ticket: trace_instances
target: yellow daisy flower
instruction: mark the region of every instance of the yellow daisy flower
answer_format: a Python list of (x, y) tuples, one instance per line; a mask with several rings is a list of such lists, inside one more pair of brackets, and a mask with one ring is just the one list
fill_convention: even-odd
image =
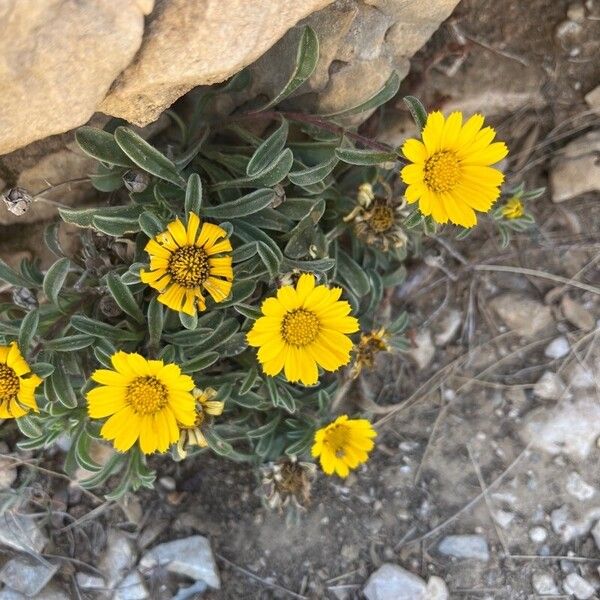
[(358, 320), (349, 315), (351, 308), (348, 302), (339, 300), (342, 290), (321, 285), (315, 286), (314, 274), (301, 274), (295, 288), (291, 285), (281, 287), (275, 297), (267, 298), (260, 307), (264, 316), (258, 319), (247, 335), (249, 345), (259, 348), (258, 357), (267, 376), (275, 376), (283, 370), (288, 381), (312, 385), (317, 383), (319, 375), (318, 365), (327, 371), (334, 371), (349, 362), (352, 342), (348, 335), (358, 330)]
[(213, 400), (217, 393), (214, 389), (210, 388), (203, 390), (195, 388), (192, 393), (196, 401), (196, 416), (192, 427), (182, 429), (181, 433), (177, 446), (177, 451), (180, 458), (183, 459), (187, 456), (186, 446), (197, 446), (201, 448), (207, 447), (208, 443), (202, 431), (202, 427), (211, 416), (217, 416), (221, 415), (224, 409), (224, 401)]
[(408, 185), (405, 195), (409, 203), (419, 202), (419, 210), (426, 216), (431, 215), (434, 221), (442, 224), (450, 221), (458, 225), (469, 228), (477, 223), (475, 211), (487, 213), (500, 194), (499, 187), (504, 179), (502, 172), (490, 166), (504, 158), (509, 152), (504, 142), (492, 142), (496, 134), (492, 127), (483, 127), (484, 117), (478, 114), (471, 117), (463, 124), (463, 114), (455, 111), (446, 120), (441, 112), (433, 112), (428, 115), (426, 124), (422, 132), (422, 140), (408, 139), (402, 147), (402, 152), (411, 163), (401, 170), (402, 180)]
[(517, 197), (512, 197), (514, 198), (510, 198), (502, 208), (501, 214), (505, 219), (512, 220), (522, 217), (525, 213), (524, 206), (521, 200)]
[(0, 419), (19, 418), (31, 411), (39, 412), (35, 398), (35, 389), (43, 382), (40, 377), (32, 373), (30, 367), (23, 357), (15, 341), (6, 346), (0, 346)]
[(107, 440), (112, 441), (115, 448), (123, 452), (128, 450), (139, 440), (140, 449), (146, 454), (166, 451), (170, 445), (177, 442), (180, 436), (179, 425), (191, 427), (196, 419), (195, 400), (191, 392), (194, 387), (192, 378), (181, 373), (180, 367), (174, 364), (166, 364), (161, 360), (148, 360), (138, 354), (119, 351), (112, 356), (111, 361), (114, 369), (98, 369), (92, 375), (91, 379), (101, 385), (87, 392), (88, 410), (89, 416), (94, 419), (109, 417), (101, 429), (101, 436)]
[(347, 477), (350, 471), (368, 460), (368, 454), (374, 447), (373, 439), (378, 435), (369, 421), (365, 419), (349, 419), (347, 415), (342, 415), (333, 422), (316, 432), (311, 452), (314, 459), (320, 457), (321, 466), (326, 475), (331, 475), (335, 472), (342, 478)]
[(140, 280), (160, 292), (158, 300), (170, 308), (194, 316), (197, 309), (201, 311), (207, 309), (203, 291), (208, 292), (217, 303), (225, 300), (231, 291), (233, 276), (231, 253), (232, 247), (224, 229), (211, 223), (201, 223), (200, 218), (192, 212), (188, 218), (187, 229), (179, 218), (168, 224), (167, 229), (148, 242), (145, 249), (150, 256), (150, 270), (140, 272)]

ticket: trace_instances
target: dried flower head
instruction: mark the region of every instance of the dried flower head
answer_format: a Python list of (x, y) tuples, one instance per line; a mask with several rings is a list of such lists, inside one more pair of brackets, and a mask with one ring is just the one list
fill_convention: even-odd
[(23, 188), (18, 187), (14, 187), (5, 192), (2, 197), (8, 211), (17, 216), (22, 216), (28, 211), (33, 201), (33, 197), (28, 191)]
[(140, 193), (146, 190), (150, 182), (150, 176), (145, 172), (133, 169), (126, 172), (123, 176), (123, 181), (125, 186), (128, 191), (136, 193)]
[(311, 486), (316, 473), (316, 464), (297, 461), (296, 457), (282, 459), (275, 463), (271, 463), (262, 468), (262, 491), (268, 507), (272, 509), (281, 510), (289, 504), (304, 511), (310, 502)]
[(14, 304), (27, 311), (31, 311), (38, 308), (39, 304), (38, 300), (34, 292), (28, 288), (22, 287), (13, 288), (12, 293), (12, 299)]
[(404, 201), (399, 203), (397, 200), (376, 196), (366, 209), (361, 208), (354, 217), (354, 225), (356, 236), (367, 244), (385, 252), (392, 248), (403, 248), (407, 242), (407, 237), (400, 224), (403, 216), (401, 212), (405, 205)]
[(376, 331), (372, 331), (367, 334), (362, 334), (359, 342), (354, 349), (354, 357), (351, 372), (353, 378), (357, 378), (360, 374), (363, 368), (369, 369), (373, 368), (376, 355), (380, 352), (386, 352), (390, 350), (387, 333), (383, 327)]

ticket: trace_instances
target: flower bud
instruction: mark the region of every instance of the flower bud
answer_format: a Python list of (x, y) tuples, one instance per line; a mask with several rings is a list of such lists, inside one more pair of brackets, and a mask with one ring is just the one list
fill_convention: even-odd
[(10, 189), (1, 196), (9, 212), (17, 216), (21, 216), (28, 211), (33, 201), (31, 194), (25, 189), (19, 187), (15, 187)]
[(148, 174), (142, 171), (136, 170), (128, 170), (123, 176), (123, 182), (128, 191), (136, 193), (140, 193), (146, 190), (150, 182), (150, 178)]
[(14, 304), (27, 311), (30, 311), (38, 308), (39, 304), (37, 298), (31, 290), (27, 288), (22, 287), (20, 288), (13, 288), (12, 293), (12, 299)]

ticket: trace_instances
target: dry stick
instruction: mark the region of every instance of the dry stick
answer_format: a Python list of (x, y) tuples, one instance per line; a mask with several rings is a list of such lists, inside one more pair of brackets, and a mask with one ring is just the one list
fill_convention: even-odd
[(216, 553), (215, 554), (218, 558), (233, 568), (253, 579), (261, 583), (267, 587), (275, 589), (288, 594), (288, 595), (299, 600), (309, 600), (308, 596), (301, 595), (275, 583), (267, 581), (248, 570), (234, 563), (220, 554)]

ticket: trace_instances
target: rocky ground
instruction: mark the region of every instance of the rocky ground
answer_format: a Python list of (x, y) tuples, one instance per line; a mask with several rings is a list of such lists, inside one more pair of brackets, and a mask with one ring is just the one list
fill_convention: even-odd
[[(11, 509), (0, 518), (1, 600), (24, 598), (13, 589), (39, 599), (87, 598), (156, 599), (160, 598), (390, 600), (600, 598), (600, 474), (598, 470), (600, 426), (600, 203), (600, 135), (599, 48), (600, 2), (466, 0), (417, 57), (402, 89), (446, 110), (458, 106), (489, 113), (512, 152), (506, 165), (510, 185), (525, 181), (529, 187), (547, 186), (549, 191), (532, 205), (537, 228), (515, 238), (507, 250), (501, 250), (492, 229), (481, 228), (466, 241), (435, 240), (424, 249), (425, 259), (408, 264), (408, 281), (391, 297), (389, 309), (410, 311), (412, 351), (406, 356), (381, 355), (375, 372), (354, 387), (346, 398), (347, 410), (369, 409), (379, 431), (377, 450), (368, 464), (345, 480), (317, 478), (310, 509), (297, 523), (262, 508), (257, 478), (246, 468), (207, 456), (201, 464), (157, 462), (161, 476), (155, 493), (145, 492), (123, 504), (109, 504), (57, 475), (62, 452), (57, 446), (42, 461), (3, 449), (0, 501)], [(365, 132), (398, 142), (410, 126), (399, 101), (364, 125)], [(16, 492), (26, 496), (28, 517), (16, 516)], [(3, 255), (12, 254), (9, 240), (0, 240)]]

